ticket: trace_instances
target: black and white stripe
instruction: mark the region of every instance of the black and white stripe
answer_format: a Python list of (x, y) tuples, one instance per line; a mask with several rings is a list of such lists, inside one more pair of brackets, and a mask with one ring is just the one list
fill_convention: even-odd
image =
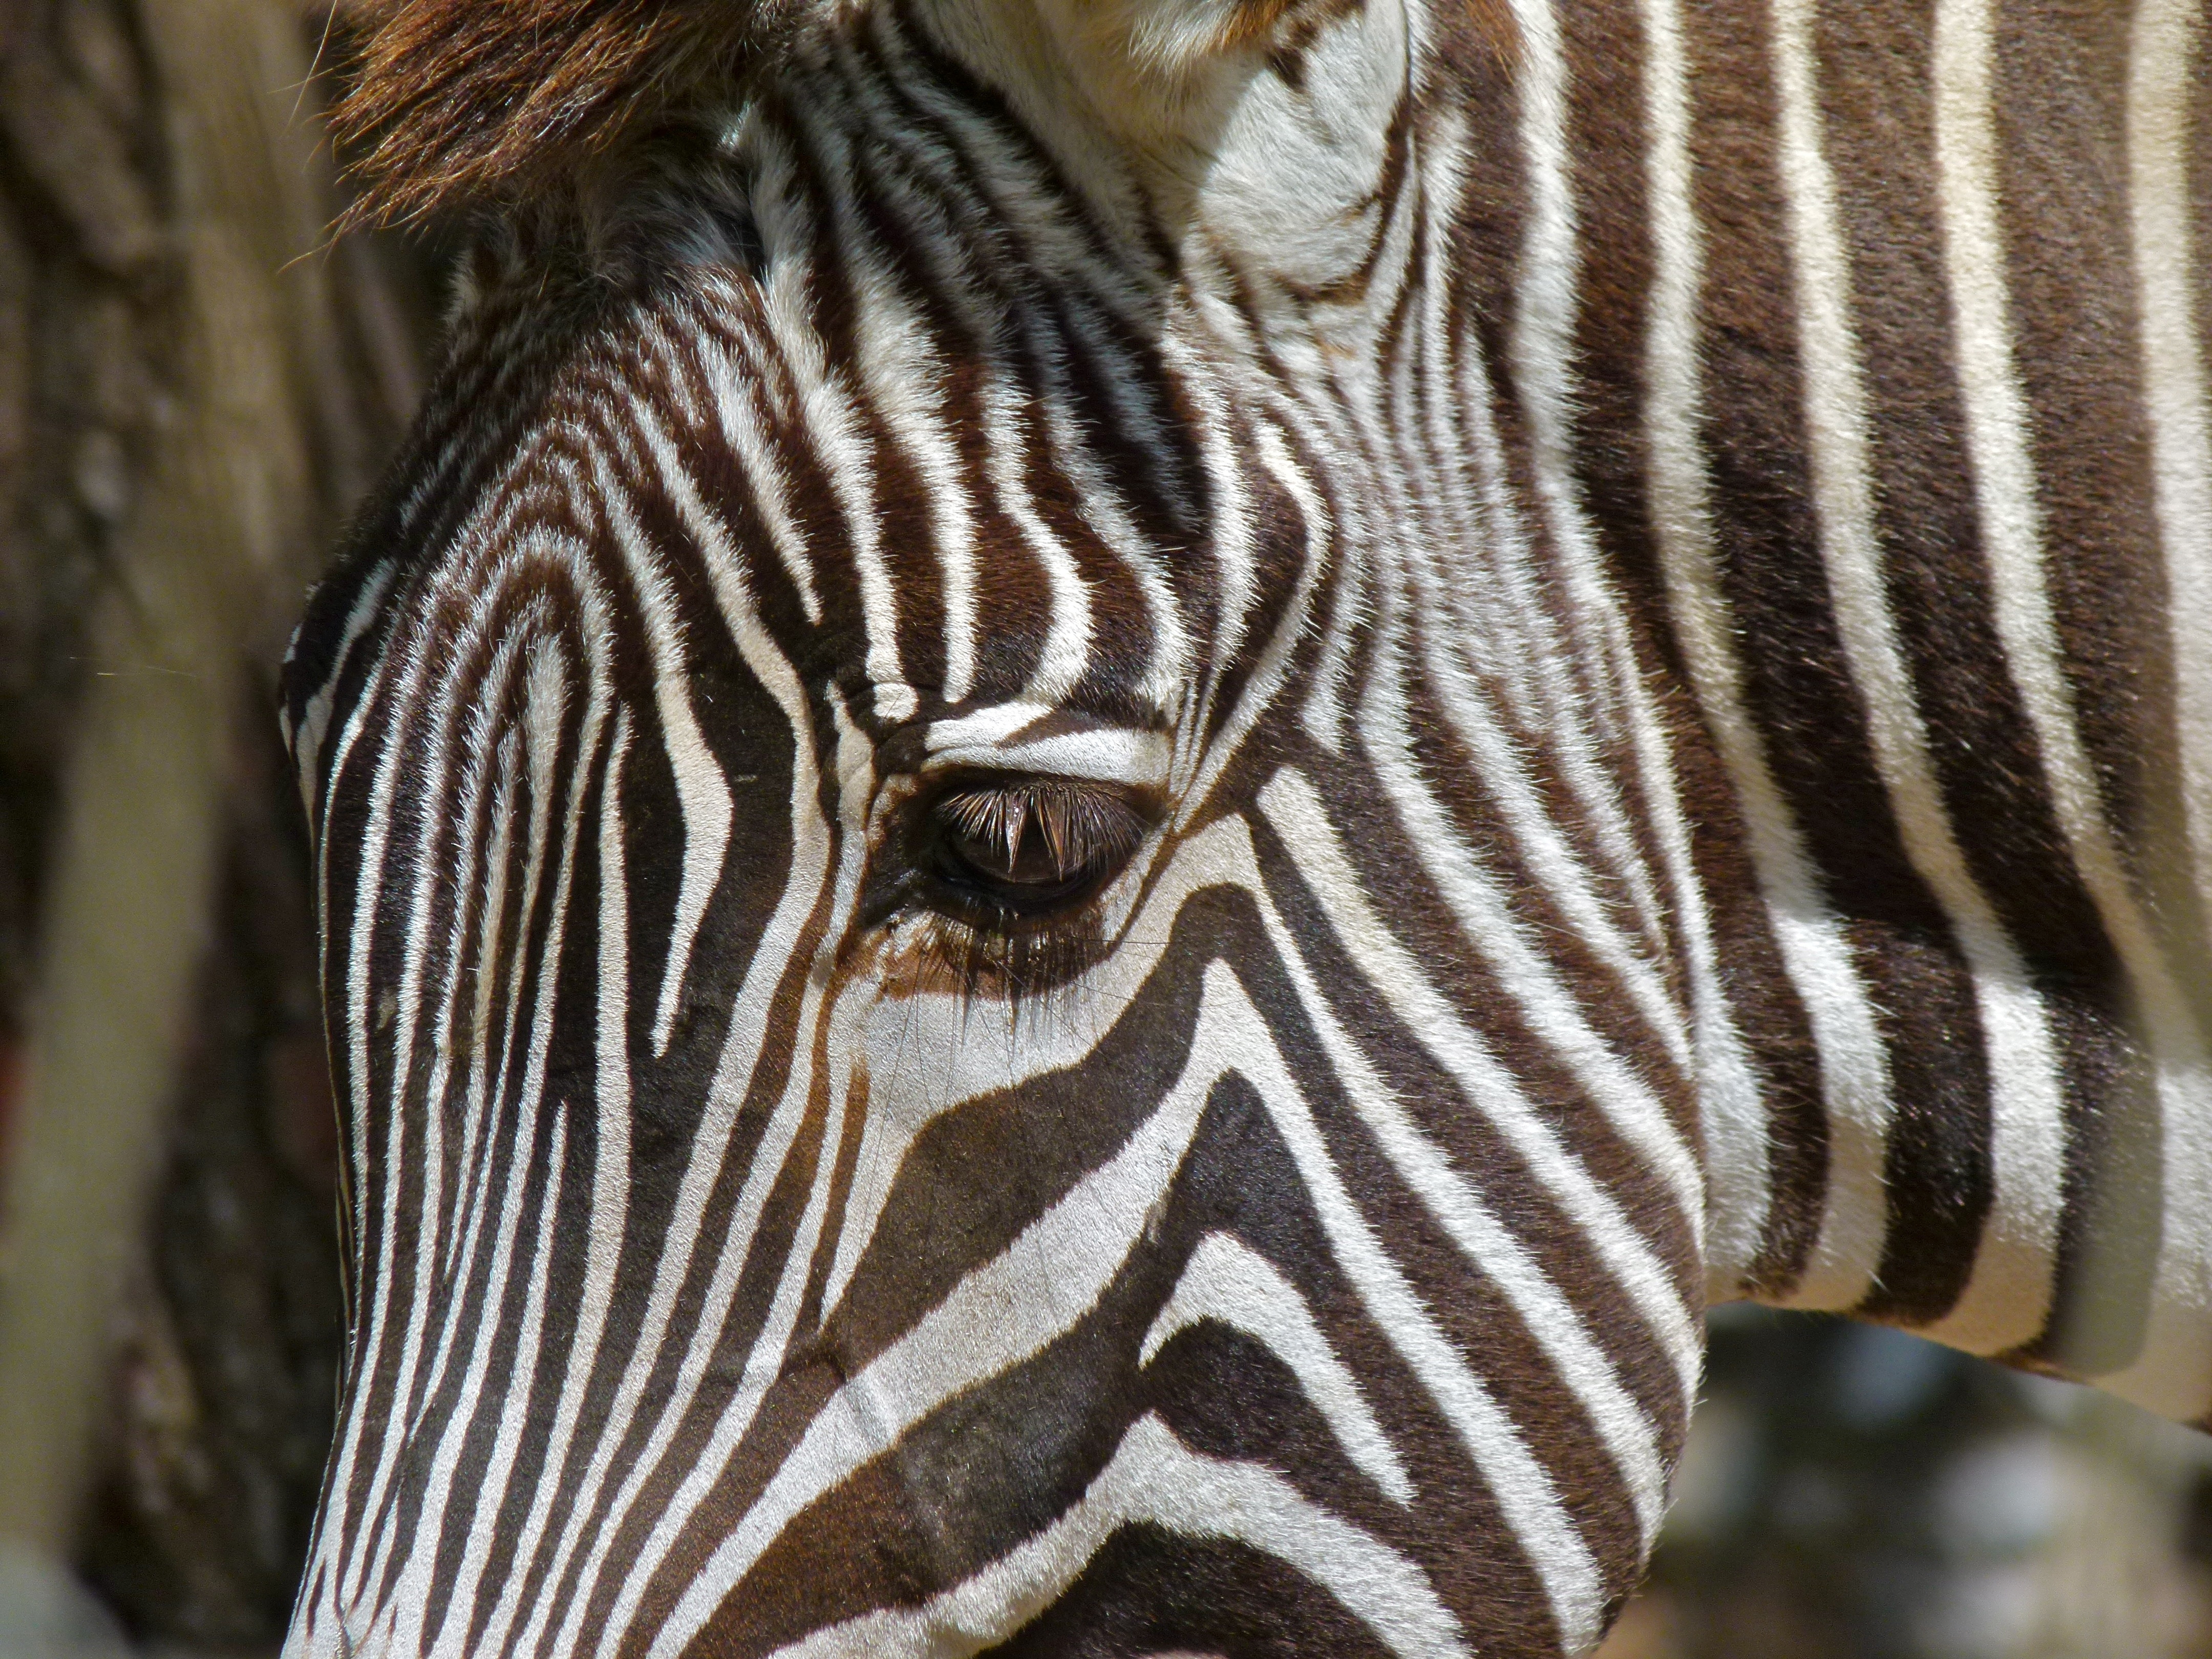
[[(2157, 0), (2092, 13), (2014, 0), (1603, 0), (1023, 10), (908, 1), (805, 21), (719, 126), (643, 134), (583, 220), (524, 213), (481, 239), (441, 386), (295, 643), (286, 716), (317, 836), (332, 1051), (349, 1133), (355, 1324), (345, 1413), (289, 1652), (307, 1654), (1578, 1653), (1594, 1645), (1642, 1569), (1696, 1383), (1709, 1297), (1852, 1310), (2200, 1420), (2211, 1407), (2212, 427), (2203, 357), (2212, 138), (2202, 5)], [(1001, 927), (936, 898), (923, 825), (950, 781), (1126, 798), (1149, 827), (1067, 914)]]

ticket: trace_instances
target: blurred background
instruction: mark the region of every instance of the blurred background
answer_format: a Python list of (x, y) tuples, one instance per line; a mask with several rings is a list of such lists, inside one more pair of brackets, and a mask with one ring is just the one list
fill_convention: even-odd
[[(307, 848), (272, 712), (276, 668), (301, 599), (343, 516), (399, 434), (434, 347), (442, 253), (434, 239), (325, 234), (343, 198), (319, 118), (349, 45), (343, 17), (284, 0), (0, 0), (0, 1656), (270, 1656), (279, 1646), (331, 1430), (342, 1347), (333, 1121), (316, 999)], [(1737, 1308), (1716, 1315), (1707, 1392), (1650, 1582), (1603, 1651), (1609, 1659), (2212, 1659), (2212, 1443), (2068, 1386), (1999, 1372), (1893, 1332)]]

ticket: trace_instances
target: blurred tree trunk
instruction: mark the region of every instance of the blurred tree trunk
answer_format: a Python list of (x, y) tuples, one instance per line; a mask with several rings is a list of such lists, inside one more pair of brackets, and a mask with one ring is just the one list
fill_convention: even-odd
[(419, 307), (376, 246), (321, 246), (335, 200), (310, 65), (324, 23), (278, 0), (0, 0), (0, 1535), (76, 1562), (137, 1636), (209, 1648), (268, 1649), (280, 1638), (326, 1448), (342, 1343), (333, 1222), (335, 1144), (315, 988), (313, 922), (298, 807), (271, 714), (274, 669), (297, 605), (342, 513), (379, 466), (413, 398)]

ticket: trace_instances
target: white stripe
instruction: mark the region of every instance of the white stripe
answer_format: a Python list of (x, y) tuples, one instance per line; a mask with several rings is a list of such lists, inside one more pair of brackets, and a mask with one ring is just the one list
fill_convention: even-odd
[[(450, 1277), (466, 1242), (463, 1236), (475, 1191), (464, 1201), (458, 1182), (474, 1168), (479, 1188), (485, 1173), (476, 1159), (477, 1148), (493, 1116), (489, 1106), (498, 1071), (491, 1048), (495, 1012), (500, 1010), (502, 984), (500, 969), (514, 946), (507, 932), (506, 903), (515, 852), (517, 825), (525, 823), (516, 804), (523, 798), (523, 745), (513, 731), (500, 733), (492, 756), (499, 767), (491, 802), (491, 825), (483, 864), (489, 882), (483, 896), (473, 973), (476, 994), (469, 1020), (461, 1146), (451, 1161), (457, 1176), (454, 1196), (465, 1210), (446, 1209), (426, 1219), (435, 1220), (436, 1273)], [(478, 695), (480, 715), (488, 729), (493, 725), (491, 712), (506, 692), (507, 663), (520, 660), (526, 646), (518, 641), (512, 650), (503, 643), (495, 665), (501, 671)], [(520, 934), (528, 928), (526, 902), (516, 919)]]
[(745, 477), (745, 498), (759, 519), (782, 568), (798, 592), (804, 617), (810, 626), (820, 626), (823, 616), (805, 537), (791, 517), (789, 493), (774, 433), (769, 431), (753, 384), (740, 379), (732, 359), (720, 351), (705, 354), (705, 372), (712, 386), (720, 434)]
[(925, 771), (967, 767), (1059, 778), (1091, 780), (1159, 788), (1168, 784), (1172, 757), (1171, 739), (1162, 731), (1114, 726), (1091, 726), (1024, 740), (1020, 734), (1028, 726), (1058, 711), (1027, 701), (989, 707), (957, 720), (933, 722), (927, 730)]
[[(803, 291), (807, 275), (800, 261), (769, 259), (770, 280), (757, 295), (764, 329), (741, 332), (743, 366), (719, 350), (706, 352), (708, 380), (721, 418), (721, 430), (744, 468), (750, 501), (760, 515), (780, 561), (797, 587), (807, 623), (817, 627), (823, 619), (806, 536), (792, 517), (783, 453), (790, 429), (799, 421), (793, 368), (780, 356), (780, 325), (797, 308), (800, 330), (807, 328)], [(765, 249), (805, 250), (816, 240), (811, 204), (798, 179), (787, 138), (774, 125), (749, 112), (731, 142), (749, 173), (748, 204)]]
[(1272, 1262), (1231, 1234), (1212, 1231), (1194, 1249), (1174, 1291), (1150, 1327), (1139, 1349), (1139, 1364), (1149, 1367), (1162, 1347), (1182, 1330), (1205, 1321), (1216, 1322), (1243, 1333), (1267, 1346), (1297, 1377), (1302, 1390), (1330, 1427), (1350, 1461), (1401, 1507), (1413, 1501), (1413, 1484), (1350, 1370), (1338, 1356), (1297, 1289)]
[(1558, 20), (1550, 0), (1511, 0), (1522, 46), (1518, 82), (1521, 149), (1528, 173), (1528, 224), (1516, 268), (1514, 313), (1508, 355), (1515, 387), (1528, 423), (1531, 469), (1540, 504), (1561, 556), (1562, 574), (1576, 602), (1571, 608), (1575, 642), (1593, 671), (1606, 659), (1600, 639), (1592, 632), (1611, 605), (1594, 574), (1588, 528), (1577, 497), (1572, 407), (1574, 334), (1580, 261), (1567, 144), (1567, 76)]
[(1293, 456), (1279, 428), (1261, 419), (1254, 425), (1254, 447), (1259, 461), (1293, 499), (1299, 513), (1301, 557), (1293, 589), (1279, 613), (1267, 643), (1252, 663), (1235, 708), (1218, 726), (1189, 776), (1176, 780), (1174, 830), (1183, 831), (1211, 805), (1212, 791), (1224, 771), (1243, 753), (1246, 738), (1285, 687), (1295, 652), (1310, 631), (1313, 595), (1328, 556), (1333, 528), (1325, 501)]
[(1418, 422), (1431, 455), (1425, 509), (1440, 521), (1429, 563), (1438, 589), (1432, 616), (1455, 624), (1451, 631), (1477, 680), (1492, 690), (1512, 720), (1527, 728), (1531, 688), (1517, 630), (1500, 621), (1505, 585), (1491, 572), (1518, 550), (1504, 544), (1522, 534), (1516, 522), (1498, 512), (1494, 489), (1503, 469), (1488, 400), (1465, 397), (1454, 366), (1480, 356), (1455, 288), (1454, 209), (1465, 200), (1468, 121), (1462, 112), (1447, 107), (1414, 130), (1428, 229), (1425, 255), (1431, 275), (1423, 289)]
[[(2199, 317), (2203, 250), (2194, 236), (2187, 170), (2191, 100), (2202, 96), (2202, 8), (2197, 0), (2140, 0), (2133, 29), (2128, 112), (2132, 220), (2142, 322), (2144, 377), (2174, 655), (2177, 737), (2201, 928), (2212, 893), (2212, 430)], [(2170, 1127), (2165, 1145), (2169, 1212), (2182, 1212), (2168, 1227), (2188, 1234), (2201, 1257), (2212, 1198), (2203, 1174), (2212, 1164), (2205, 1126), (2184, 1118)], [(2191, 1328), (2212, 1322), (2212, 1297), (2203, 1273), (2189, 1274), (2185, 1256), (2160, 1270), (2158, 1292), (2196, 1297), (2165, 1320), (2180, 1331), (2152, 1329), (2147, 1383), (2162, 1369), (2184, 1378), (2206, 1360)], [(2150, 1402), (2192, 1409), (2186, 1380), (2177, 1388), (2159, 1381)], [(2203, 1112), (2202, 1093), (2195, 1092), (2163, 1105)]]
[(338, 684), (350, 662), (352, 653), (362, 635), (381, 611), (395, 575), (396, 561), (380, 561), (362, 585), (344, 625), (325, 679), (304, 707), (297, 731), (287, 730), (304, 807), (319, 847), (323, 779), (319, 770), (321, 750)]
[(1210, 542), (1215, 572), (1215, 621), (1194, 709), (1180, 723), (1173, 770), (1184, 812), (1191, 810), (1188, 787), (1199, 763), (1199, 747), (1214, 729), (1214, 702), (1222, 680), (1237, 665), (1256, 602), (1254, 514), (1246, 474), (1252, 452), (1264, 440), (1224, 392), (1210, 365), (1184, 341), (1164, 341), (1163, 360), (1176, 375), (1196, 416), (1196, 432), (1208, 483), (1213, 493)]
[(1046, 579), (1048, 592), (1046, 635), (1023, 699), (1035, 703), (1054, 703), (1073, 688), (1087, 666), (1091, 637), (1091, 592), (1070, 552), (1039, 512), (1028, 489), (1027, 474), (1033, 462), (1031, 422), (1041, 412), (1035, 400), (1016, 395), (995, 375), (985, 392), (984, 421), (988, 429), (1007, 436), (988, 446), (987, 467), (1000, 507), (1017, 527)]
[[(1705, 249), (1692, 198), (1690, 75), (1675, 0), (1643, 0), (1648, 141), (1645, 179), (1654, 258), (1642, 414), (1652, 518), (1674, 631), (1718, 755), (1735, 788), (1760, 891), (1770, 910), (1796, 909), (1819, 939), (1822, 976), (1796, 951), (1778, 951), (1801, 1005), (1813, 1009), (1816, 1048), (1831, 1117), (1887, 1119), (1884, 1065), (1872, 1012), (1837, 924), (1823, 906), (1798, 834), (1768, 769), (1761, 739), (1745, 710), (1740, 666), (1732, 650), (1733, 625), (1715, 568), (1701, 436), (1703, 398), (1699, 344)], [(1708, 1295), (1717, 1301), (1739, 1293), (1763, 1243), (1772, 1201), (1768, 1119), (1741, 1040), (1708, 1044), (1700, 1012), (1700, 1047), (1726, 1053), (1735, 1086), (1708, 1089), (1701, 1103), (1709, 1212), (1706, 1241)], [(1686, 849), (1680, 885), (1686, 895), (1699, 891)], [(1713, 951), (1701, 901), (1698, 937)], [(1852, 1085), (1869, 1078), (1875, 1084), (1870, 1103)]]

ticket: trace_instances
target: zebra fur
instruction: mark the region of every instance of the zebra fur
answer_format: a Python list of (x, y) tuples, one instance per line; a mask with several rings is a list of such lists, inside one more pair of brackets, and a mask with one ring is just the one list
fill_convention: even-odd
[[(440, 382), (295, 641), (284, 714), (315, 836), (332, 1057), (347, 1132), (353, 1326), (347, 1394), (290, 1654), (1583, 1653), (1641, 1571), (1695, 1390), (1709, 1299), (1846, 1310), (2201, 1421), (2212, 1404), (2212, 1104), (2204, 1060), (2212, 719), (2212, 439), (2201, 343), (2212, 286), (2197, 237), (2212, 174), (2201, 5), (1782, 0), (1062, 6), (915, 0), (766, 14), (588, 6), (395, 9), (358, 95), (392, 211), (485, 198)], [(956, 851), (1048, 819), (1096, 856), (1030, 855), (1057, 908), (1011, 911)]]

